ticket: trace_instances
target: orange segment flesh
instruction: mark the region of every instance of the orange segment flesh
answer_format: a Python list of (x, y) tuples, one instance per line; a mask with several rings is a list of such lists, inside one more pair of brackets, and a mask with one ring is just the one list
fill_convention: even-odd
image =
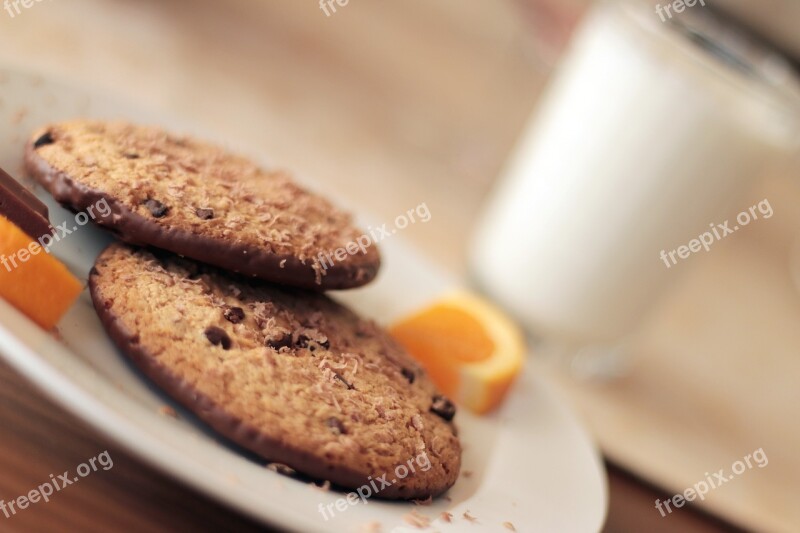
[(46, 330), (52, 329), (71, 306), (82, 290), (82, 284), (60, 262), (45, 252), (41, 246), (5, 217), (0, 216), (0, 296)]
[(468, 293), (457, 292), (409, 317), (401, 320), (390, 328), (391, 334), (423, 365), (433, 381), (443, 393), (474, 412), (486, 413), (500, 405), (522, 367), (525, 353), (525, 346), (522, 333), (516, 325), (498, 309), (488, 302)]
[[(413, 334), (405, 337), (419, 337), (419, 348), (434, 350), (438, 357), (464, 362), (474, 362), (484, 360), (492, 355), (495, 345), (478, 320), (467, 312), (450, 304), (437, 304), (418, 314), (413, 321), (406, 321), (404, 325), (397, 325), (398, 333), (408, 332), (408, 328), (413, 326)], [(414, 342), (415, 338), (408, 338), (409, 342)]]

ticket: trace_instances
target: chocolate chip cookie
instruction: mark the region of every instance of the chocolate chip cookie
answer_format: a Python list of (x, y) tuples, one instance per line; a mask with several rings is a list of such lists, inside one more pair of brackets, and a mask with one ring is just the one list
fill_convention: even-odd
[(323, 198), (297, 185), (285, 172), (264, 170), (249, 160), (215, 146), (153, 128), (121, 123), (77, 121), (49, 125), (34, 133), (26, 148), (26, 169), (62, 204), (75, 211), (84, 211), (103, 199), (111, 206), (111, 214), (94, 219), (129, 243), (153, 246), (249, 276), (298, 287), (321, 290), (354, 288), (370, 282), (377, 273), (381, 262), (376, 246), (370, 245), (348, 215)]
[(103, 251), (90, 275), (89, 283), (94, 305), (107, 331), (117, 344), (153, 381), (221, 434), (272, 462), (286, 465), (303, 474), (352, 490), (374, 482), (378, 492), (373, 496), (392, 499), (424, 498), (441, 494), (455, 482), (460, 469), (461, 449), (452, 420), (456, 410), (451, 402), (439, 394), (425, 373), (382, 329), (322, 294), (279, 286), (245, 278), (169, 254), (144, 250), (117, 243)]

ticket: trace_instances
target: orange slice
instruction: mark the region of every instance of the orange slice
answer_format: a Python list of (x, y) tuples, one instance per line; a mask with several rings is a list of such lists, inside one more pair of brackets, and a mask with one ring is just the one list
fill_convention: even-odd
[(82, 285), (67, 269), (64, 265), (50, 255), (35, 241), (5, 217), (0, 216), (0, 296), (46, 330), (52, 329), (71, 306), (82, 290)]
[(474, 412), (481, 414), (487, 413), (499, 406), (522, 368), (526, 351), (524, 337), (518, 326), (505, 314), (492, 304), (474, 295), (461, 291), (449, 295), (425, 309), (396, 323), (390, 328), (390, 332), (425, 368), (435, 383), (444, 394)]

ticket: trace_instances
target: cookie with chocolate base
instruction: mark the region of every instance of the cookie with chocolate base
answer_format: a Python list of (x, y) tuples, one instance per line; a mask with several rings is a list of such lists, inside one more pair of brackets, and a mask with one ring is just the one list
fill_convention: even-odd
[(438, 392), (424, 371), (384, 330), (322, 294), (242, 278), (196, 262), (115, 243), (100, 255), (88, 279), (93, 302), (104, 326), (119, 348), (157, 385), (225, 437), (271, 462), (281, 464), (312, 478), (326, 480), (341, 488), (354, 489), (375, 482), (379, 489), (374, 497), (393, 499), (420, 499), (439, 495), (453, 485), (460, 471), (461, 449), (453, 421), (455, 406)]
[(74, 211), (88, 211), (104, 199), (111, 208), (107, 215), (93, 218), (128, 243), (157, 247), (235, 272), (278, 283), (316, 290), (347, 289), (368, 284), (377, 274), (381, 261), (376, 245), (371, 245), (349, 216), (322, 197), (298, 186), (286, 172), (265, 170), (248, 159), (229, 153), (225, 149), (183, 136), (177, 136), (157, 128), (121, 123), (82, 120), (49, 125), (36, 131), (27, 144), (25, 158), (27, 169), (61, 204)]

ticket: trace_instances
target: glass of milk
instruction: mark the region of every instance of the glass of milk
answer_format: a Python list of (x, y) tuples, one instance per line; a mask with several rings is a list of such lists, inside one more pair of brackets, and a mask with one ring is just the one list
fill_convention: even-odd
[(470, 262), (478, 284), (512, 312), (537, 336), (560, 348), (577, 371), (596, 374), (615, 370), (609, 363), (671, 279), (687, 268), (691, 258), (667, 265), (661, 254), (683, 246), (740, 207), (743, 193), (769, 162), (788, 150), (797, 133), (798, 89), (792, 71), (780, 57), (759, 49), (716, 21), (700, 2), (667, 20), (642, 1), (602, 2), (586, 17), (501, 181), (487, 207), (474, 238)]

